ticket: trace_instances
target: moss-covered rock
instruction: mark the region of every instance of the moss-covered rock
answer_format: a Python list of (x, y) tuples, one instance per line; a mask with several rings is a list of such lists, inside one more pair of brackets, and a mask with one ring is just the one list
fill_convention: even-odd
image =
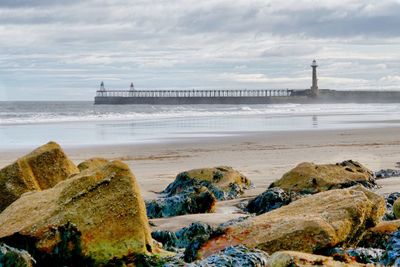
[(102, 166), (108, 163), (109, 161), (109, 160), (102, 158), (94, 157), (96, 158), (91, 158), (82, 162), (77, 165), (79, 166), (77, 166), (80, 171), (83, 171), (90, 168), (97, 168)]
[(341, 163), (333, 164), (326, 164), (318, 165), (313, 163), (305, 162), (298, 165), (295, 168), (284, 174), (282, 178), (274, 182), (270, 186), (270, 188), (277, 187), (284, 189), (286, 191), (292, 191), (300, 193), (315, 193), (335, 189), (345, 188), (360, 184), (368, 188), (376, 186), (373, 172), (357, 162), (350, 160)]
[(396, 219), (400, 219), (400, 198), (398, 198), (393, 204), (392, 211), (393, 209), (393, 213)]
[(54, 142), (51, 142), (36, 149), (27, 155), (20, 158), (16, 161), (0, 170), (0, 211), (4, 210), (9, 205), (17, 199), (24, 193), (36, 190), (41, 190), (53, 187), (58, 183), (79, 172), (78, 168), (68, 158), (60, 146)]
[(205, 187), (195, 187), (191, 190), (169, 197), (151, 200), (146, 201), (146, 205), (147, 215), (150, 218), (162, 218), (188, 214), (207, 213), (214, 212), (216, 201), (215, 196)]
[(346, 246), (357, 242), (360, 235), (367, 228), (372, 227), (379, 222), (385, 211), (385, 202), (383, 197), (369, 191), (361, 186), (351, 188), (326, 191), (297, 200), (288, 205), (264, 214), (253, 217), (233, 225), (226, 227), (221, 235), (211, 238), (200, 247), (197, 256), (201, 258), (206, 257), (229, 246), (241, 244), (251, 248), (257, 248), (271, 253), (281, 250), (294, 250), (312, 253), (324, 249), (334, 247), (339, 244)]
[(373, 264), (368, 265), (355, 262), (354, 261), (348, 262), (335, 261), (333, 258), (324, 256), (311, 254), (295, 251), (281, 251), (273, 254), (270, 259), (268, 265), (270, 267), (294, 267), (292, 266), (301, 267), (319, 266), (332, 267), (353, 267), (351, 266), (357, 267), (368, 266), (373, 267)]
[(59, 183), (51, 189), (35, 192), (26, 193), (4, 210), (0, 215), (0, 240), (14, 247), (27, 249), (38, 262), (39, 266), (61, 266), (65, 265), (82, 266), (93, 264), (103, 264), (112, 259), (117, 259), (132, 254), (138, 255), (149, 254), (155, 250), (151, 236), (144, 202), (141, 195), (138, 183), (126, 164), (118, 161), (114, 161), (95, 169), (85, 171)]
[(215, 196), (218, 200), (233, 199), (244, 193), (243, 190), (247, 189), (252, 185), (249, 179), (239, 172), (230, 167), (222, 166), (221, 167), (209, 168), (195, 169), (183, 172), (178, 174), (174, 182), (168, 185), (168, 186), (163, 192), (168, 196), (172, 196), (180, 193), (184, 191), (187, 191), (196, 186), (206, 186)]

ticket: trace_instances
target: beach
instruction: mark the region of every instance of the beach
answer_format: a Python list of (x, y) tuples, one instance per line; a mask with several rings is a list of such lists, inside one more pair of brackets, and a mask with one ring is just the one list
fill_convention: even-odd
[[(159, 192), (175, 179), (176, 175), (180, 172), (194, 168), (211, 167), (224, 165), (231, 166), (246, 175), (254, 184), (254, 188), (246, 191), (244, 195), (238, 199), (218, 202), (216, 213), (188, 215), (152, 220), (155, 229), (177, 230), (195, 221), (202, 221), (213, 225), (217, 225), (230, 219), (245, 216), (236, 206), (240, 202), (264, 192), (272, 182), (301, 162), (308, 161), (319, 163), (334, 163), (350, 159), (358, 161), (374, 171), (382, 169), (396, 168), (400, 159), (400, 127), (373, 127), (369, 129), (349, 129), (263, 132), (249, 133), (237, 133), (233, 136), (193, 138), (164, 143), (84, 146), (67, 146), (63, 149), (76, 164), (92, 157), (102, 157), (112, 160), (118, 159), (127, 163), (138, 180), (144, 199), (152, 199), (160, 196)], [(375, 190), (381, 194), (400, 191), (400, 178), (389, 178), (377, 181), (381, 188)], [(9, 149), (0, 154), (0, 167), (7, 165), (19, 157), (29, 152), (29, 149)]]

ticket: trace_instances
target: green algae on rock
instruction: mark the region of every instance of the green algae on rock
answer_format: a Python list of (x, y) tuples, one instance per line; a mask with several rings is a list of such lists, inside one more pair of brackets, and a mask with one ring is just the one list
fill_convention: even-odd
[(326, 164), (318, 165), (313, 163), (305, 162), (298, 165), (295, 168), (284, 174), (282, 178), (274, 182), (270, 186), (270, 188), (277, 187), (281, 188), (286, 191), (292, 191), (300, 193), (316, 193), (333, 189), (345, 188), (360, 184), (368, 188), (376, 187), (376, 185), (373, 172), (357, 162), (350, 160), (341, 163), (333, 164)]
[(178, 174), (174, 182), (168, 185), (168, 186), (163, 192), (168, 196), (172, 196), (188, 190), (195, 186), (206, 186), (215, 196), (219, 200), (233, 199), (243, 194), (243, 190), (250, 188), (251, 184), (250, 180), (245, 176), (231, 167), (221, 166), (222, 167), (209, 168), (195, 169), (183, 172)]
[(47, 189), (52, 187), (61, 181), (62, 181), (79, 172), (78, 168), (68, 158), (60, 146), (54, 142), (49, 142), (17, 160), (13, 163), (0, 170), (0, 211), (4, 210), (9, 205), (20, 197), (24, 193), (31, 191)]
[(4, 210), (0, 215), (0, 240), (17, 248), (26, 248), (38, 262), (39, 266), (49, 264), (54, 266), (79, 262), (83, 265), (98, 264), (104, 264), (113, 259), (117, 259), (132, 254), (150, 254), (156, 250), (153, 246), (144, 202), (141, 195), (138, 183), (126, 164), (118, 161), (113, 161), (99, 168), (85, 171), (59, 183), (51, 189), (35, 192), (26, 193)]

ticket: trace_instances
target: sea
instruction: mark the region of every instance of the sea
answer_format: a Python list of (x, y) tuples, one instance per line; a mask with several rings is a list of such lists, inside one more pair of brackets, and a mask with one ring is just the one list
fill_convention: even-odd
[(252, 133), (278, 131), (294, 131), (365, 128), (398, 126), (400, 121), (400, 104), (280, 104), (258, 105), (214, 105), (170, 106), (126, 105), (95, 105), (91, 102), (82, 101), (78, 102), (65, 101), (61, 102), (27, 102), (0, 102), (0, 151), (6, 149), (35, 147), (51, 140), (56, 141), (64, 146), (80, 146), (124, 144), (143, 144), (188, 141), (194, 141), (204, 138), (224, 137)]

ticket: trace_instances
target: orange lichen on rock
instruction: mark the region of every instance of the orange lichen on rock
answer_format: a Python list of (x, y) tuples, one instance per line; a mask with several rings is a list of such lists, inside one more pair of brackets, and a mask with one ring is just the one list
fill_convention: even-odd
[(36, 149), (27, 155), (20, 158), (13, 163), (0, 170), (0, 211), (4, 210), (9, 205), (24, 193), (35, 190), (41, 190), (51, 188), (61, 181), (70, 177), (70, 176), (79, 172), (78, 168), (68, 158), (60, 146), (54, 142), (50, 142)]

